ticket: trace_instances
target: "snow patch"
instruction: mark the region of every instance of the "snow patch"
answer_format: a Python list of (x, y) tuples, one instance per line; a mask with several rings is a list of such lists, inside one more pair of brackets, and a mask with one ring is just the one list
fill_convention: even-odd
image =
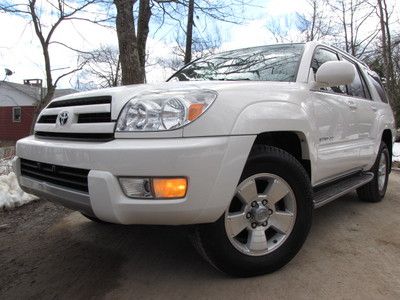
[(393, 157), (392, 161), (396, 162), (400, 162), (400, 143), (395, 143), (393, 146)]
[(21, 206), (38, 198), (37, 197), (26, 193), (21, 189), (18, 183), (17, 178), (15, 174), (12, 170), (12, 160), (0, 160), (0, 210), (8, 209), (12, 209), (16, 207)]

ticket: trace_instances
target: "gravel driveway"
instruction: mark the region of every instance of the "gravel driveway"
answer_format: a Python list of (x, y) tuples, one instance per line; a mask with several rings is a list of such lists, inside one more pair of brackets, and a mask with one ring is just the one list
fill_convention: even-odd
[(90, 298), (147, 299), (269, 299), (278, 298), (303, 299), (336, 298), (359, 299), (400, 299), (400, 174), (393, 172), (386, 197), (383, 202), (376, 204), (361, 203), (354, 192), (316, 211), (311, 233), (303, 248), (294, 260), (283, 269), (271, 275), (245, 279), (229, 278), (217, 272), (199, 257), (186, 237), (184, 228), (141, 226), (100, 225), (90, 222), (77, 213), (44, 201), (39, 201), (10, 212), (0, 212), (0, 299), (42, 298), (49, 299), (86, 299)]

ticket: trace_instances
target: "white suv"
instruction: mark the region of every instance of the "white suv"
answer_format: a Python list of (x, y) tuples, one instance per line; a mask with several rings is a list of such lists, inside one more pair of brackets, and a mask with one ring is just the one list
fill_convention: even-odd
[(21, 187), (26, 191), (81, 212), (91, 220), (123, 224), (148, 224), (181, 225), (195, 224), (192, 236), (201, 253), (218, 269), (235, 276), (250, 276), (274, 271), (289, 262), (300, 249), (310, 229), (313, 209), (321, 206), (356, 188), (361, 200), (379, 202), (385, 195), (391, 164), (392, 146), (395, 133), (393, 114), (378, 76), (363, 63), (338, 49), (313, 42), (304, 44), (273, 45), (225, 52), (192, 62), (173, 75), (166, 83), (127, 86), (80, 93), (55, 99), (42, 111), (35, 126), (35, 134), (18, 141), (15, 168)]

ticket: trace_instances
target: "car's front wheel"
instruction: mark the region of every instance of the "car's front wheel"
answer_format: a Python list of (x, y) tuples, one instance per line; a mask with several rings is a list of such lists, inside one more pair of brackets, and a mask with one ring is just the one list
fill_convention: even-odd
[(195, 243), (201, 254), (218, 269), (233, 276), (251, 276), (273, 272), (288, 263), (297, 253), (305, 240), (310, 228), (312, 219), (312, 201), (310, 181), (306, 172), (300, 163), (292, 156), (286, 152), (277, 148), (264, 146), (257, 146), (252, 152), (246, 165), (232, 201), (221, 218), (216, 223), (197, 226), (195, 237)]

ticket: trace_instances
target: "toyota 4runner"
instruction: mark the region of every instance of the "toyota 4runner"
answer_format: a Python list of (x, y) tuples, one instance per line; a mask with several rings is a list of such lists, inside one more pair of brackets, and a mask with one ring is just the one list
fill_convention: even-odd
[(192, 237), (197, 248), (214, 267), (234, 276), (249, 276), (271, 272), (285, 265), (296, 255), (306, 238), (311, 225), (313, 210), (355, 189), (361, 201), (380, 202), (385, 195), (391, 166), (392, 146), (395, 135), (394, 117), (379, 77), (362, 62), (342, 51), (319, 43), (312, 42), (304, 44), (285, 44), (243, 49), (220, 53), (195, 61), (184, 67), (163, 84), (132, 85), (79, 93), (55, 99), (39, 114), (34, 135), (18, 141), (14, 165), (20, 186), (27, 192), (79, 211), (93, 221), (128, 224), (192, 225)]

